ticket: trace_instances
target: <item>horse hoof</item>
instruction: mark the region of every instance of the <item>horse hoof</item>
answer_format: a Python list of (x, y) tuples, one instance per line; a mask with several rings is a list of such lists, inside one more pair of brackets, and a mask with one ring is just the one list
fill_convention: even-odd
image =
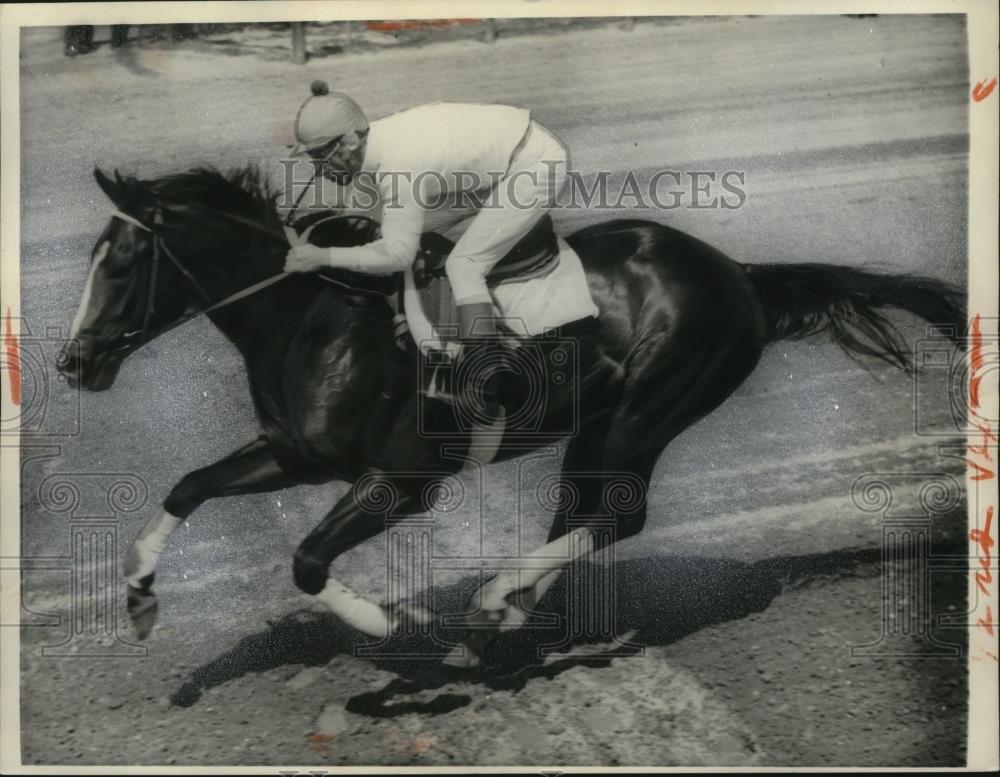
[(463, 669), (471, 669), (479, 666), (481, 659), (470, 649), (466, 646), (456, 645), (451, 651), (443, 660), (443, 664), (456, 668)]
[(155, 594), (149, 589), (138, 589), (128, 585), (128, 596), (127, 609), (137, 636), (139, 640), (145, 640), (151, 632), (155, 624), (158, 610), (158, 600)]
[(466, 615), (465, 622), (465, 634), (460, 645), (455, 646), (444, 660), (445, 665), (467, 669), (478, 667), (486, 650), (500, 632), (505, 613), (501, 611), (479, 610)]

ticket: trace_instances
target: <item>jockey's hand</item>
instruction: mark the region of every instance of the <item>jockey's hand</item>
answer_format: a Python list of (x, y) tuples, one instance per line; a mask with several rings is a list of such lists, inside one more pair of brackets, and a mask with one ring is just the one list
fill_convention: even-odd
[(285, 273), (298, 272), (311, 272), (327, 267), (327, 249), (309, 244), (304, 244), (291, 248), (287, 255), (284, 269)]

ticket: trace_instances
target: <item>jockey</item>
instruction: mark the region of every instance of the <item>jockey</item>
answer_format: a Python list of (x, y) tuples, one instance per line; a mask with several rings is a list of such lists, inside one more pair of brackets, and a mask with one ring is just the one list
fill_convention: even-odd
[[(460, 364), (473, 352), (497, 339), (492, 298), (486, 284), (486, 275), (537, 222), (552, 203), (566, 175), (567, 149), (559, 139), (531, 118), (527, 109), (501, 105), (457, 103), (435, 103), (412, 108), (369, 123), (359, 105), (346, 95), (330, 92), (324, 82), (313, 82), (312, 95), (302, 104), (295, 121), (296, 153), (311, 156), (323, 177), (345, 186), (363, 173), (371, 175), (382, 202), (381, 238), (362, 246), (321, 248), (310, 244), (293, 247), (286, 256), (286, 272), (306, 272), (335, 267), (363, 273), (389, 274), (410, 268), (417, 255), (430, 201), (452, 201), (458, 192), (475, 215), (445, 262), (445, 270), (456, 301), (461, 343)], [(467, 396), (468, 385), (459, 391), (481, 407), (495, 402), (495, 382), (487, 378), (474, 397)], [(470, 215), (466, 209), (456, 221)]]

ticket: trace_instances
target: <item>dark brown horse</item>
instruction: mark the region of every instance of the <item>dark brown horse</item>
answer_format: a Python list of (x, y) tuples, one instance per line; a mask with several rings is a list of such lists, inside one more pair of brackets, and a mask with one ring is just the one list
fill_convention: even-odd
[[(741, 265), (688, 234), (648, 221), (618, 221), (586, 228), (566, 238), (582, 259), (600, 317), (566, 326), (557, 337), (530, 338), (504, 368), (505, 402), (511, 418), (496, 459), (509, 458), (569, 436), (562, 474), (563, 507), (556, 514), (547, 545), (520, 576), (500, 575), (484, 585), (468, 619), (471, 651), (458, 649), (454, 661), (472, 666), (499, 621), (518, 622), (555, 575), (575, 556), (640, 532), (646, 519), (646, 493), (657, 458), (671, 439), (721, 404), (754, 369), (767, 343), (826, 332), (847, 352), (910, 367), (901, 336), (878, 309), (897, 307), (961, 334), (965, 317), (957, 292), (939, 281), (902, 275), (883, 275), (832, 265)], [(152, 570), (170, 531), (208, 499), (341, 479), (354, 485), (302, 542), (292, 562), (295, 582), (302, 591), (317, 596), (345, 621), (371, 634), (386, 635), (399, 623), (400, 611), (365, 602), (326, 574), (335, 557), (385, 529), (387, 519), (429, 510), (438, 485), (461, 469), (471, 439), (453, 404), (417, 390), (426, 384), (425, 363), (416, 348), (397, 348), (388, 296), (396, 282), (328, 272), (326, 282), (315, 275), (296, 275), (207, 313), (243, 355), (262, 434), (226, 458), (183, 477), (134, 543), (126, 563), (131, 612), (141, 637), (148, 634), (156, 615)], [(202, 169), (146, 182), (94, 173), (117, 210), (95, 245), (90, 276), (59, 368), (70, 382), (92, 390), (108, 389), (126, 356), (166, 329), (280, 272), (288, 246), (273, 200), (253, 169), (224, 174)], [(377, 225), (364, 219), (328, 219), (311, 239), (325, 245), (356, 245), (370, 240)], [(589, 530), (598, 519), (612, 531)]]

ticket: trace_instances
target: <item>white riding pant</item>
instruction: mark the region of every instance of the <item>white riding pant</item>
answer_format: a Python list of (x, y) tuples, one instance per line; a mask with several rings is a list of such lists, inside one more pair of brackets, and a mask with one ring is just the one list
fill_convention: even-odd
[(540, 219), (548, 206), (552, 204), (565, 182), (568, 165), (568, 150), (558, 138), (535, 121), (531, 121), (525, 136), (514, 151), (506, 174), (499, 180), (483, 206), (476, 214), (446, 260), (445, 269), (456, 301), (459, 305), (492, 301), (485, 279), (490, 271)]

